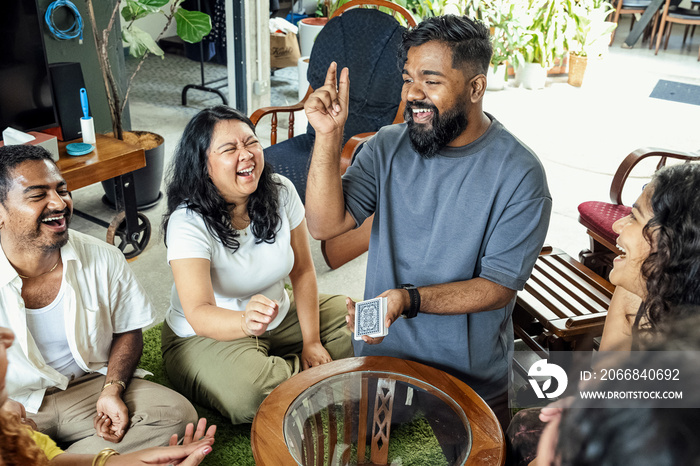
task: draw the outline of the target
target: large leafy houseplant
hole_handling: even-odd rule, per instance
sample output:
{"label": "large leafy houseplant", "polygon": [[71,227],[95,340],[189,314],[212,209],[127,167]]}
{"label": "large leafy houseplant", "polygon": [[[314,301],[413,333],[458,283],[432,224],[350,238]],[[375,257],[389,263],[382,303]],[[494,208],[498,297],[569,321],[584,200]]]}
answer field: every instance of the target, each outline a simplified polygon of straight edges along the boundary
{"label": "large leafy houseplant", "polygon": [[[116,1],[107,26],[102,32],[97,30],[93,4],[93,0],[86,0],[91,27],[97,50],[99,64],[103,77],[112,122],[113,134],[119,139],[123,139],[123,116],[132,82],[146,58],[151,55],[163,57],[164,53],[157,43],[173,21],[177,23],[177,34],[182,40],[192,43],[198,42],[211,31],[211,19],[206,13],[190,11],[180,7],[182,0],[126,0],[122,13],[123,22],[121,34],[123,43],[128,46],[130,55],[140,59],[136,69],[126,81],[125,88],[121,89],[119,83],[114,74],[108,55],[110,34],[118,19],[117,16],[122,0]],[[165,15],[166,23],[161,32],[155,39],[136,25],[134,21],[152,15]]]}
{"label": "large leafy houseplant", "polygon": [[514,57],[517,64],[526,63],[535,63],[544,68],[551,68],[554,64],[556,59],[562,57],[567,51],[566,29],[568,22],[566,7],[566,0],[527,0],[520,2],[514,2],[516,6],[514,13],[525,30],[522,43],[518,48]]}
{"label": "large leafy houseplant", "polygon": [[610,35],[617,25],[613,22],[605,21],[614,9],[607,0],[567,0],[566,5],[569,19],[568,32],[568,48],[571,54],[583,57],[600,55],[601,51],[606,50]]}

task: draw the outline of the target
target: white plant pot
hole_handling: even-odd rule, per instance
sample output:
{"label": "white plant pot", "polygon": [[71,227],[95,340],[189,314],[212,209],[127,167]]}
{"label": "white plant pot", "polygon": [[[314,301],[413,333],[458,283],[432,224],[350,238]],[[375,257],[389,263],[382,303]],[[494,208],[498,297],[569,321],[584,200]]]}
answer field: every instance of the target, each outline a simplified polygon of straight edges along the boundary
{"label": "white plant pot", "polygon": [[519,81],[524,88],[534,90],[539,89],[543,89],[545,86],[547,73],[547,69],[536,63],[525,63],[518,68],[517,74],[519,77]]}
{"label": "white plant pot", "polygon": [[506,65],[502,64],[497,66],[495,71],[493,66],[489,65],[487,73],[487,90],[493,91],[504,90],[506,82],[505,79],[505,69]]}
{"label": "white plant pot", "polygon": [[309,83],[307,77],[307,73],[309,66],[309,56],[303,56],[298,59],[297,67],[298,69],[298,98],[300,102],[305,96],[309,86]]}
{"label": "white plant pot", "polygon": [[310,56],[316,38],[327,21],[327,18],[305,18],[298,22],[300,47],[301,56]]}

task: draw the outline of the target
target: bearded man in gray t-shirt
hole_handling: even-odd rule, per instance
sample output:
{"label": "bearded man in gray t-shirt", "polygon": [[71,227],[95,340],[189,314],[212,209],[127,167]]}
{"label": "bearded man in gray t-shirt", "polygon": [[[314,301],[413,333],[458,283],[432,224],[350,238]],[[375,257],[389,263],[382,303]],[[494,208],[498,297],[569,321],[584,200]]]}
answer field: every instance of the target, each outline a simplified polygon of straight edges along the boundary
{"label": "bearded man in gray t-shirt", "polygon": [[[338,176],[341,141],[348,112],[349,72],[343,68],[338,81],[335,62],[329,68],[324,85],[311,95],[304,108],[316,135],[307,184],[306,205],[309,230],[316,239],[329,239],[359,226],[374,213],[366,277],[365,299],[383,296],[388,298],[386,325],[390,330],[386,338],[367,338],[355,342],[355,356],[382,355],[415,360],[444,370],[469,384],[492,408],[505,428],[509,418],[507,395],[513,348],[512,312],[517,290],[522,290],[544,241],[552,207],[544,169],[534,153],[481,108],[492,49],[487,28],[465,17],[449,16],[429,18],[405,34],[402,47],[404,84],[402,92],[406,123],[385,127],[366,143],[342,179]],[[350,324],[353,329],[354,303],[349,302]]]}

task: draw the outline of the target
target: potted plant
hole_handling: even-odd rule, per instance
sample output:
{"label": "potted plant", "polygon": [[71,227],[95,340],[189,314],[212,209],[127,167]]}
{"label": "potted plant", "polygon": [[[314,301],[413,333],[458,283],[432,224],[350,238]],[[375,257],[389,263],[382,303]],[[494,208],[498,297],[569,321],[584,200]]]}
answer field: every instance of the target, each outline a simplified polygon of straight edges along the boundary
{"label": "potted plant", "polygon": [[529,0],[516,3],[514,14],[524,29],[522,36],[522,42],[515,52],[514,57],[517,67],[516,75],[523,86],[528,89],[542,89],[545,85],[547,70],[553,66],[556,59],[562,57],[566,51],[566,28],[568,21],[565,0]]}
{"label": "potted plant", "polygon": [[[173,21],[177,23],[177,35],[185,41],[192,43],[198,42],[211,31],[211,21],[209,15],[195,11],[189,11],[180,7],[182,0],[126,0],[121,14],[124,21],[121,30],[122,41],[129,49],[129,55],[140,59],[135,71],[128,77],[123,91],[119,85],[109,61],[108,52],[110,45],[108,40],[111,31],[118,20],[117,16],[122,0],[116,1],[107,27],[102,31],[97,31],[93,4],[93,0],[86,0],[90,23],[97,50],[98,60],[103,78],[112,121],[113,135],[120,140],[124,140],[123,117],[133,80],[146,58],[151,55],[164,57],[164,53],[157,43]],[[148,132],[133,132],[134,136],[128,136],[129,142],[142,147],[146,150],[146,167],[134,172],[137,201],[140,207],[157,202],[162,178],[163,164],[163,138]],[[164,15],[167,21],[157,38],[140,29],[134,22],[149,15]],[[114,184],[111,180],[102,183],[109,200],[114,204]],[[155,187],[155,200],[153,193]]]}
{"label": "potted plant", "polygon": [[472,9],[468,14],[483,21],[490,29],[493,48],[493,53],[487,78],[487,90],[500,90],[504,88],[508,75],[507,64],[513,61],[515,51],[524,45],[523,38],[524,32],[516,14],[516,4],[507,0],[482,0],[476,9]]}
{"label": "potted plant", "polygon": [[568,83],[579,88],[582,84],[589,57],[599,57],[607,48],[610,35],[617,25],[613,22],[605,21],[614,9],[607,0],[567,0],[567,9],[569,17],[568,35],[569,63],[569,70]]}

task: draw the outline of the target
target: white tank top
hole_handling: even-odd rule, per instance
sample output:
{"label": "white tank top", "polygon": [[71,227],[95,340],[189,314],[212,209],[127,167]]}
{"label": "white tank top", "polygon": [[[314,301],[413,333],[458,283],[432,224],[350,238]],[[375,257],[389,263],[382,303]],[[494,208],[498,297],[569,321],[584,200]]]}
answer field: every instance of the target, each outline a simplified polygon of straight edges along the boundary
{"label": "white tank top", "polygon": [[85,374],[77,363],[70,350],[65,330],[64,307],[64,294],[65,279],[61,285],[60,290],[55,300],[44,308],[38,309],[26,309],[28,328],[47,364],[58,372],[72,380]]}

